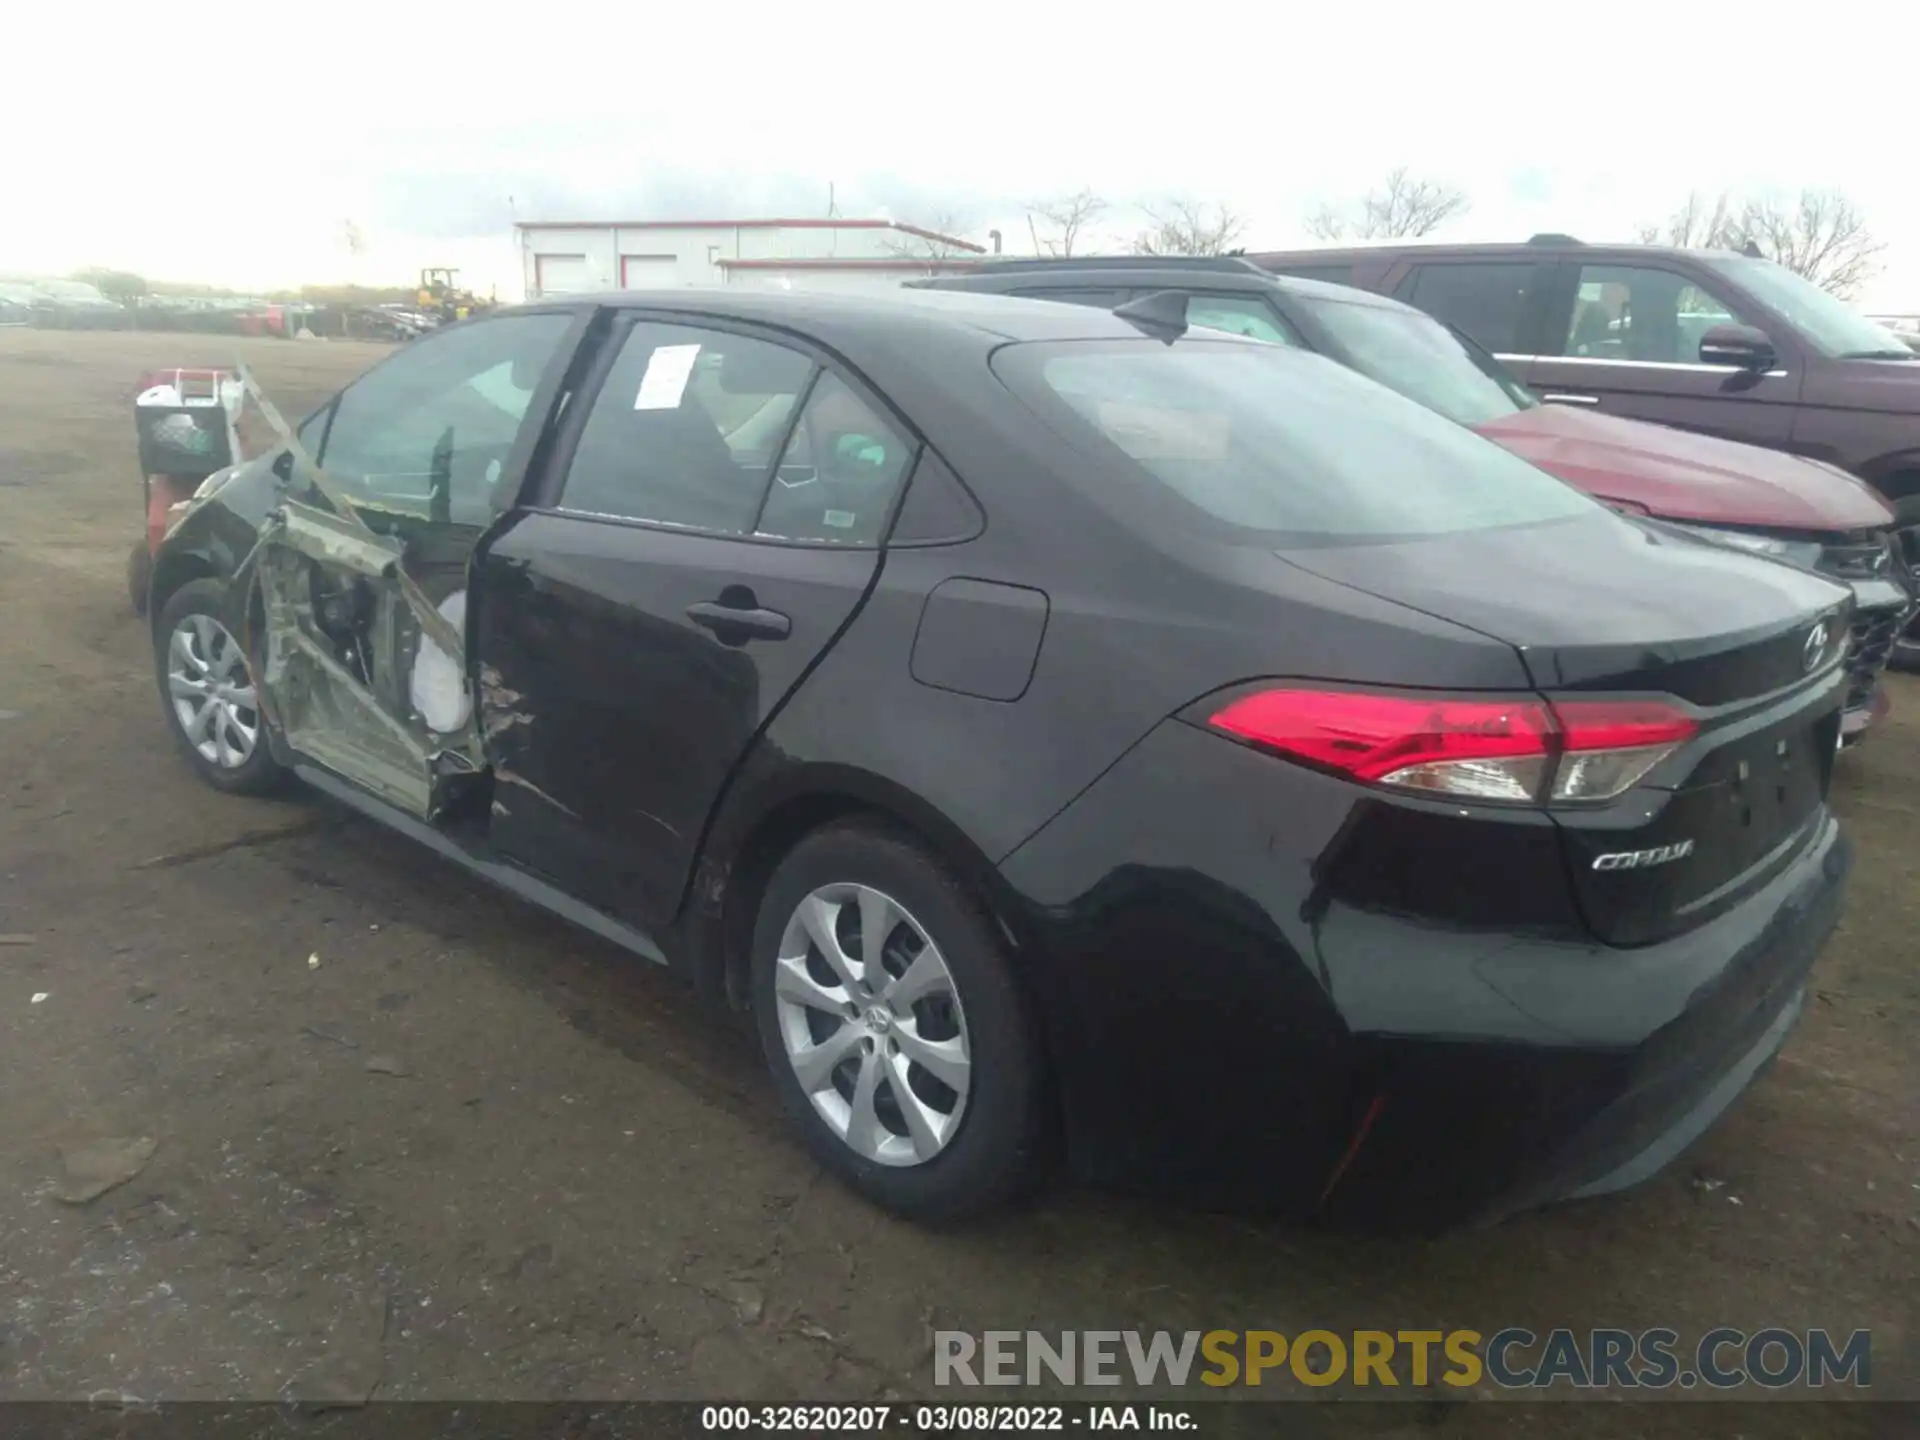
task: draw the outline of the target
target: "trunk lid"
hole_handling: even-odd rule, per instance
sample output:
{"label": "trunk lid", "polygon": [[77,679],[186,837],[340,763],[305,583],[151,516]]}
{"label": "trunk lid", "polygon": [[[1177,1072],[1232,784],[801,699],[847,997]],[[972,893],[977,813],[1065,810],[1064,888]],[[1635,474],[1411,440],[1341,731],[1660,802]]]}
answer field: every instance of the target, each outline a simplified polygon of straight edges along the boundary
{"label": "trunk lid", "polygon": [[1286,552],[1288,561],[1325,578],[1471,627],[1515,646],[1536,689],[1550,699],[1668,696],[1683,702],[1701,729],[1626,794],[1606,804],[1553,810],[1571,883],[1591,930],[1609,944],[1643,944],[1691,928],[1732,906],[1784,866],[1819,827],[1837,744],[1850,593],[1810,572],[1720,549],[1672,531],[1599,512],[1578,520],[1363,546]]}

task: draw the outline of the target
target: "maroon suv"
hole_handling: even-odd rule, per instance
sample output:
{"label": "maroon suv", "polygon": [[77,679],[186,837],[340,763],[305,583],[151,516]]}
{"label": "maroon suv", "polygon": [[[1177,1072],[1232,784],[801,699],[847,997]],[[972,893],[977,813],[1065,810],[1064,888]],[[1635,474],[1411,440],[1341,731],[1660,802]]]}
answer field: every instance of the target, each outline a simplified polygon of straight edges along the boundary
{"label": "maroon suv", "polygon": [[[1832,464],[1866,480],[1893,507],[1904,535],[1900,563],[1911,571],[1920,558],[1920,505],[1920,357],[1895,334],[1779,264],[1752,255],[1665,247],[1584,244],[1566,235],[1540,235],[1521,245],[1407,245],[1265,253],[1250,257],[1271,272],[1362,287],[1409,302],[1468,333],[1545,399],[1571,408],[1639,419],[1776,449]],[[1896,644],[1894,664],[1920,670],[1920,625]]]}

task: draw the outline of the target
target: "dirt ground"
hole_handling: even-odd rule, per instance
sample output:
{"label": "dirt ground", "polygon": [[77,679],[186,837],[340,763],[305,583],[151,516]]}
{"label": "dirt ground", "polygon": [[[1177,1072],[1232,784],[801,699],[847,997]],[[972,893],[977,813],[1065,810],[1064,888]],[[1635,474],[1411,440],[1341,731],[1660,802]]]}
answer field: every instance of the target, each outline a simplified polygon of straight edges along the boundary
{"label": "dirt ground", "polygon": [[[1920,1261],[1920,872],[1920,682],[1896,680],[1893,725],[1841,760],[1837,804],[1859,850],[1845,926],[1816,970],[1817,997],[1781,1060],[1678,1167],[1637,1192],[1435,1242],[1388,1240],[1162,1208],[1058,1185],[1026,1211],[980,1227],[936,1232],[886,1219],[822,1176],[787,1135],[749,1035],[699,1012],[666,976],[516,903],[320,800],[238,801],[202,788],[170,750],[154,693],[147,637],[124,595],[123,559],[140,526],[130,384],[144,363],[223,363],[239,346],[288,416],[298,416],[384,352],[369,345],[0,330],[0,1013],[0,1398],[261,1398],[307,1394],[423,1398],[853,1398],[931,1394],[930,1329],[1456,1328],[1815,1326],[1873,1329],[1876,1390],[1914,1392]],[[1279,1432],[1434,1435],[1895,1434],[1892,1406],[1438,1403],[1421,1405],[1276,1405],[1265,1412]],[[82,1206],[59,1200],[63,1147],[109,1137],[152,1137],[154,1154],[131,1181]]]}

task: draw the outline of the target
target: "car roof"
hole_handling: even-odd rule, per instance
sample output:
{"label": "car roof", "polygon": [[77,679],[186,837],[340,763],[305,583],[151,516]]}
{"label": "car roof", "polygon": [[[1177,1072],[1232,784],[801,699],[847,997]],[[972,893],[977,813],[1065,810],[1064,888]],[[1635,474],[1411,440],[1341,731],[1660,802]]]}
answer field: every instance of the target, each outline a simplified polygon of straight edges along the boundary
{"label": "car roof", "polygon": [[1260,265],[1336,263],[1367,259],[1425,258],[1532,259],[1572,255],[1607,256],[1740,258],[1738,251],[1629,243],[1590,243],[1567,237],[1538,237],[1530,241],[1457,243],[1393,241],[1344,246],[1331,246],[1250,254],[1248,258]]}
{"label": "car roof", "polygon": [[638,290],[550,297],[530,306],[590,305],[735,320],[791,328],[829,343],[897,340],[933,325],[955,337],[975,336],[984,346],[1010,341],[1037,341],[1140,337],[1141,330],[1106,311],[992,294],[914,289],[848,293],[796,290],[728,288]]}

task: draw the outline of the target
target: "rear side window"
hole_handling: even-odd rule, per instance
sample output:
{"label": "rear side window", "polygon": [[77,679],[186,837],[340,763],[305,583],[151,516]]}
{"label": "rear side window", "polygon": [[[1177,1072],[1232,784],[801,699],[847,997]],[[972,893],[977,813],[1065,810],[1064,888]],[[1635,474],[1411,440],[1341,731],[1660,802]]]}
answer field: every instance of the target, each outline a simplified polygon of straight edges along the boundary
{"label": "rear side window", "polygon": [[1425,265],[1416,270],[1404,298],[1419,308],[1461,329],[1487,350],[1497,353],[1519,353],[1525,302],[1534,267],[1528,263],[1463,263]]}
{"label": "rear side window", "polygon": [[1280,347],[1190,338],[1170,347],[1147,340],[1016,345],[997,353],[995,370],[1049,425],[1107,463],[1073,473],[1114,502],[1132,507],[1137,524],[1185,519],[1286,545],[1339,544],[1427,536],[1572,518],[1596,510],[1595,502],[1439,414],[1325,358]]}
{"label": "rear side window", "polygon": [[914,457],[914,445],[848,385],[833,374],[823,373],[812,389],[782,457],[754,532],[759,535],[797,541],[856,546],[877,546],[896,497]]}
{"label": "rear side window", "polygon": [[728,534],[750,534],[764,498],[774,454],[783,443],[815,368],[808,356],[755,338],[687,326],[641,323],[631,329],[584,425],[559,501],[568,510]]}

